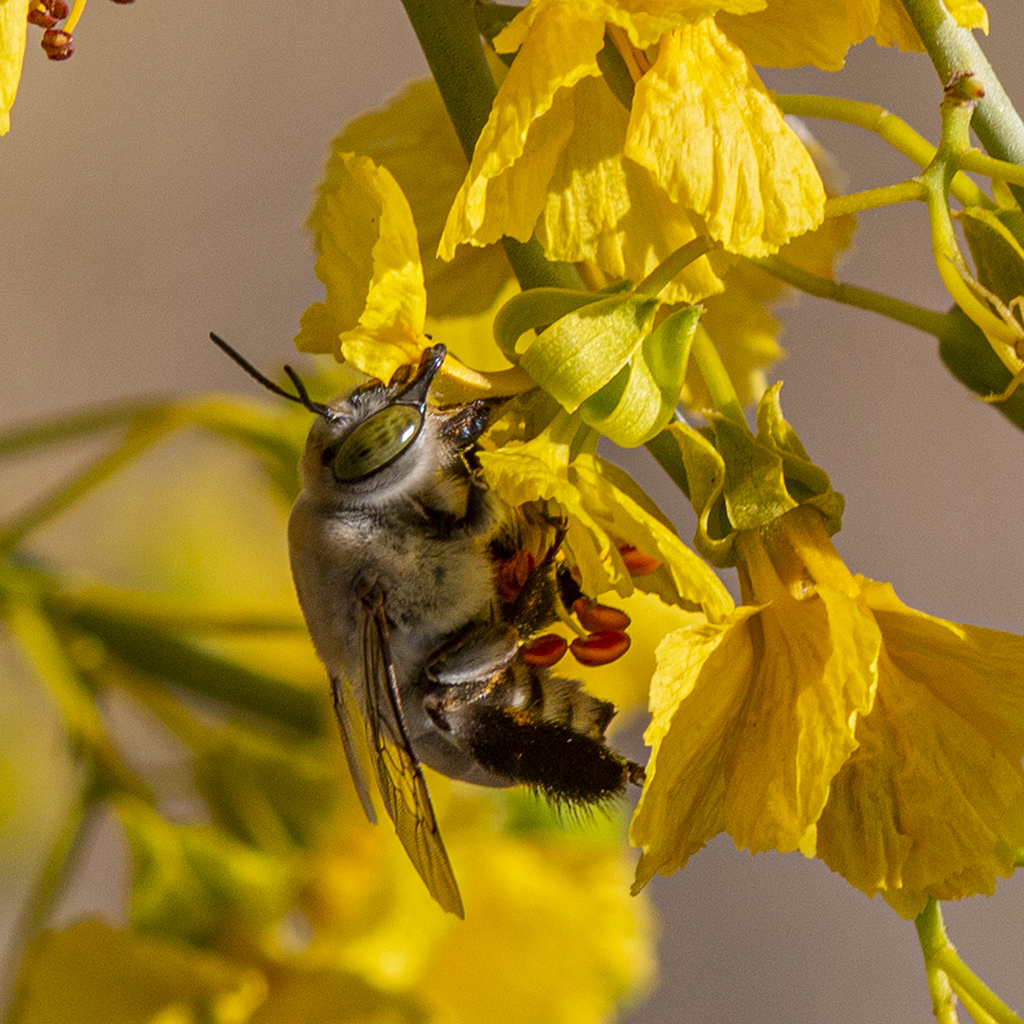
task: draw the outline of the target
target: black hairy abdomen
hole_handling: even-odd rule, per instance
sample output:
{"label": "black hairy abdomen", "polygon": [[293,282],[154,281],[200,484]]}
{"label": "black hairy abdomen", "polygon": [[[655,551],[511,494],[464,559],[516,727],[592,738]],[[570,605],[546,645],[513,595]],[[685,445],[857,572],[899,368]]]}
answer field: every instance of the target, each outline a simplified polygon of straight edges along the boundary
{"label": "black hairy abdomen", "polygon": [[471,719],[468,736],[464,737],[477,761],[493,773],[537,790],[556,803],[579,804],[595,804],[619,795],[623,790],[628,777],[628,767],[625,761],[603,743],[562,724],[531,719],[511,708],[477,707]]}

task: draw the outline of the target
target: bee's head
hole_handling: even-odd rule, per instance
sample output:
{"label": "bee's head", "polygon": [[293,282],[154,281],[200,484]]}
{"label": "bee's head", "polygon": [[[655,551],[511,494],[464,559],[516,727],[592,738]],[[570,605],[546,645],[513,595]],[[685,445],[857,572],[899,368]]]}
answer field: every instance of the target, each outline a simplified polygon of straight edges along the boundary
{"label": "bee's head", "polygon": [[484,430],[490,418],[491,403],[482,402],[443,411],[427,404],[429,389],[446,356],[445,346],[438,344],[424,350],[417,366],[400,366],[387,385],[378,380],[369,381],[324,405],[312,400],[297,373],[287,365],[285,371],[297,391],[294,395],[272,382],[220,338],[211,334],[211,339],[268,390],[302,405],[317,416],[309,432],[301,466],[304,486],[318,504],[378,505],[400,489],[404,493],[413,493],[433,476],[439,465],[449,463],[451,450],[464,448]]}
{"label": "bee's head", "polygon": [[388,499],[398,486],[406,494],[425,484],[437,469],[439,440],[434,408],[427,403],[428,391],[447,353],[444,345],[435,345],[423,352],[418,366],[400,366],[387,385],[374,379],[312,411],[319,413],[308,435],[301,468],[304,485],[314,497],[354,504],[377,504]]}

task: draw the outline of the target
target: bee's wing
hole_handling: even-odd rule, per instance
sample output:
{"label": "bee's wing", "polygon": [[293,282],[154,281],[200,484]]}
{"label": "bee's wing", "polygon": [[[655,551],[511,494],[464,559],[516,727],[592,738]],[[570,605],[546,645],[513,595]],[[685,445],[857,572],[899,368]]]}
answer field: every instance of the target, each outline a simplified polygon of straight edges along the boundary
{"label": "bee's wing", "polygon": [[377,824],[377,817],[370,798],[367,767],[366,745],[364,741],[365,727],[358,710],[359,705],[350,683],[331,675],[331,685],[334,708],[339,725],[343,747],[357,795],[369,821],[373,824]]}
{"label": "bee's wing", "polygon": [[[431,894],[446,911],[464,917],[460,893],[437,825],[428,790],[419,763],[407,736],[399,698],[394,665],[392,661],[382,595],[371,602],[364,602],[360,622],[360,638],[366,685],[366,729],[381,798],[407,853]],[[347,753],[351,736],[346,740],[344,723],[342,733]]]}

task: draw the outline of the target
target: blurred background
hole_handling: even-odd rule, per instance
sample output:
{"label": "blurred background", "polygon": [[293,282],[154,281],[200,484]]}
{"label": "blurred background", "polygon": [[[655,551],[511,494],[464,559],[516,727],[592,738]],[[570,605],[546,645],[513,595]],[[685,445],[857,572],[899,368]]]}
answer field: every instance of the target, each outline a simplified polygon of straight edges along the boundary
{"label": "blurred background", "polygon": [[[0,355],[0,425],[128,395],[222,389],[252,394],[255,386],[206,339],[213,329],[271,371],[295,356],[291,342],[302,310],[322,296],[302,222],[330,140],[352,116],[382,103],[426,68],[398,0],[184,5],[142,1],[130,7],[93,2],[75,32],[77,54],[62,64],[47,62],[32,31],[10,133],[0,141]],[[935,340],[871,315],[804,297],[784,310],[783,408],[810,452],[847,497],[845,524],[836,545],[853,571],[891,582],[907,604],[955,620],[1024,633],[1018,581],[1024,569],[1020,532],[1023,436],[954,381],[937,359]],[[755,1019],[770,1024],[828,1019],[834,1024],[931,1019],[914,927],[800,855],[751,857],[720,838],[693,859],[684,873],[651,884],[662,918],[660,987],[630,1019],[649,1023]],[[825,92],[882,104],[937,141],[941,88],[927,58],[881,50],[870,42],[852,51],[842,73],[764,71],[766,84],[783,92]],[[908,205],[864,216],[857,249],[841,268],[842,279],[938,309],[949,304],[930,259],[924,206]],[[1009,1004],[1024,1009],[1024,878],[1002,882],[995,897],[946,906],[947,924],[964,957]],[[898,181],[912,173],[910,165],[874,137],[854,128],[817,122],[810,126],[847,174],[849,191]],[[1019,110],[1024,106],[1021,0],[988,0],[992,33],[982,44]],[[117,844],[101,845],[87,864],[65,913],[107,904],[120,878]],[[37,484],[41,468],[26,463],[0,475],[0,508],[11,509]],[[657,494],[657,468],[640,457],[630,468]],[[14,899],[10,873],[0,869],[0,907]],[[0,721],[10,720],[10,701],[30,699],[0,689]],[[680,533],[689,538],[693,523],[680,513]]]}

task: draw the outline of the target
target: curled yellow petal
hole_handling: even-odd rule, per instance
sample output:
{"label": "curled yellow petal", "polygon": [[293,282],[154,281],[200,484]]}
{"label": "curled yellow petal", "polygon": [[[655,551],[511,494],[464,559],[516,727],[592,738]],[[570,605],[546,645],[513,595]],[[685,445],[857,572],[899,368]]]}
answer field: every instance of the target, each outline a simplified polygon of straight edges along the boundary
{"label": "curled yellow petal", "polygon": [[315,269],[326,290],[324,308],[309,314],[296,341],[302,350],[321,351],[329,320],[338,336],[334,351],[362,371],[387,380],[399,365],[415,361],[421,351],[426,309],[426,297],[416,231],[409,205],[391,173],[368,158],[346,153],[334,174],[335,191],[321,198],[310,220],[321,250]]}

